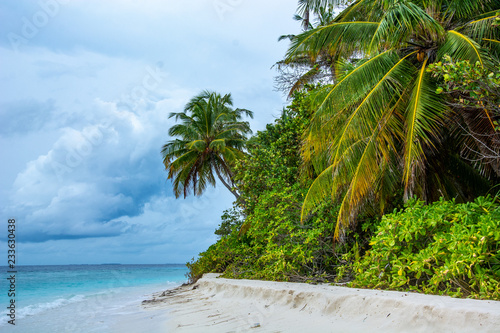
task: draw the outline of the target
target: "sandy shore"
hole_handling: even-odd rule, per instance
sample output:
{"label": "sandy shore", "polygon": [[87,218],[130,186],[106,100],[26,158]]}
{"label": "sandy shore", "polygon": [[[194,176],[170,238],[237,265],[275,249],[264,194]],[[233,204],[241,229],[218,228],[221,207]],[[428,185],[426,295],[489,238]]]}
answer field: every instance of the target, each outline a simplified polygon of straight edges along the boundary
{"label": "sandy shore", "polygon": [[152,300],[145,301],[143,305],[146,313],[157,314],[164,311],[165,315],[159,317],[166,332],[346,332],[500,332],[500,302],[457,299],[447,297],[388,291],[357,289],[324,285],[316,285],[216,278],[216,274],[207,274],[195,284],[155,294]]}

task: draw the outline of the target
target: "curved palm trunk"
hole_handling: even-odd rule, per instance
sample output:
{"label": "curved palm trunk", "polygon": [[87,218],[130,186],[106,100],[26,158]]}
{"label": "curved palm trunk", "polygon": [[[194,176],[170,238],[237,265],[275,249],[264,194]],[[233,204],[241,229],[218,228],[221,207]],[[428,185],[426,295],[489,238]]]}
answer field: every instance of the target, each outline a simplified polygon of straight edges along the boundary
{"label": "curved palm trunk", "polygon": [[238,200],[240,199],[240,195],[227,183],[220,173],[220,171],[216,167],[214,168],[218,177],[224,185],[236,198],[236,200]]}

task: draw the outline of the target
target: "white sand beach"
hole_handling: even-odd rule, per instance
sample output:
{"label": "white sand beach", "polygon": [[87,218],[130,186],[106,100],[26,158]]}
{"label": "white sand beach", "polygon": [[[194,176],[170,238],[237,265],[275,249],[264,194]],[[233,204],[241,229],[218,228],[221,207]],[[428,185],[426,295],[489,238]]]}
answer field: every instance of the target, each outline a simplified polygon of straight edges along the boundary
{"label": "white sand beach", "polygon": [[500,332],[500,301],[483,301],[392,291],[358,289],[325,285],[317,285],[249,280],[237,280],[218,278],[216,274],[207,274],[194,285],[188,285],[153,295],[153,299],[142,303],[146,313],[157,314],[163,311],[165,315],[156,317],[164,323],[155,327],[165,327],[165,332],[339,332]]}

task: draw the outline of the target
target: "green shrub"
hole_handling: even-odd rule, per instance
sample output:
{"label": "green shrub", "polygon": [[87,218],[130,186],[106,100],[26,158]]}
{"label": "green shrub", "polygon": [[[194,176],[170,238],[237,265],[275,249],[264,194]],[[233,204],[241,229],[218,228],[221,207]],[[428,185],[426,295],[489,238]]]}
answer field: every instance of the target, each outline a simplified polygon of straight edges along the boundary
{"label": "green shrub", "polygon": [[480,197],[473,202],[458,205],[453,201],[439,201],[426,206],[423,202],[415,199],[410,200],[403,211],[384,216],[370,243],[371,248],[354,266],[355,278],[352,287],[385,288],[399,290],[412,290],[426,293],[464,297],[500,300],[500,207],[498,198]]}
{"label": "green shrub", "polygon": [[[267,192],[259,196],[260,200],[256,202],[252,214],[248,216],[245,222],[249,226],[244,233],[233,227],[231,234],[222,236],[219,240],[206,251],[200,254],[198,258],[188,263],[190,281],[196,281],[203,273],[214,272],[224,273],[223,277],[258,279],[281,281],[302,281],[321,282],[332,281],[338,264],[338,259],[333,250],[333,225],[331,221],[335,220],[337,209],[330,204],[326,203],[317,210],[313,218],[305,225],[301,225],[300,220],[301,201],[305,190],[296,185]],[[226,218],[233,219],[227,214]]]}
{"label": "green shrub", "polygon": [[186,264],[188,268],[187,276],[190,282],[196,282],[205,273],[224,273],[228,267],[232,265],[236,265],[242,267],[243,259],[251,252],[251,248],[247,245],[248,238],[244,236],[240,237],[237,232],[234,232],[229,235],[224,236],[211,246],[205,251],[199,254],[198,258],[194,258]]}

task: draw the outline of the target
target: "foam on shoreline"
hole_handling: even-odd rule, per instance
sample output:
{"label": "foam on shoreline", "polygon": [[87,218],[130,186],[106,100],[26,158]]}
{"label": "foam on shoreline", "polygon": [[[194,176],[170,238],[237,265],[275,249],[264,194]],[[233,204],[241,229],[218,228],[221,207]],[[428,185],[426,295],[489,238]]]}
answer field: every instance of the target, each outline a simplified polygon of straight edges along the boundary
{"label": "foam on shoreline", "polygon": [[174,290],[154,295],[154,299],[144,303],[145,307],[153,310],[162,308],[168,311],[168,332],[314,332],[494,332],[498,332],[500,325],[500,302],[492,301],[482,301],[412,293],[377,290],[358,289],[325,285],[317,285],[249,280],[237,280],[217,278],[216,274],[207,274],[194,285],[184,286]]}

